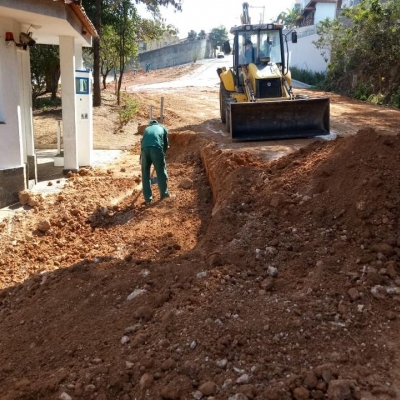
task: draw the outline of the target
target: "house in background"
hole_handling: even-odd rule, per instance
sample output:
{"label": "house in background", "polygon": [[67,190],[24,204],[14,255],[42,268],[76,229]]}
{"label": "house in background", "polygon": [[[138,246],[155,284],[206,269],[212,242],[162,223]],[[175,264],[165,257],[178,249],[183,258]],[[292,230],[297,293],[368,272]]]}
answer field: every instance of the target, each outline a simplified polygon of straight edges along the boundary
{"label": "house in background", "polygon": [[[97,35],[96,30],[80,4],[80,0],[0,0],[0,155],[0,208],[18,201],[18,193],[37,181],[37,172],[33,130],[30,61],[30,47],[36,44],[46,44],[59,45],[60,54],[62,92],[62,107],[64,154],[64,171],[76,171],[81,166],[90,165],[93,136],[89,72],[83,69],[82,47],[91,47],[92,37]],[[81,107],[89,99],[85,109]]]}
{"label": "house in background", "polygon": [[300,4],[301,14],[298,20],[297,26],[301,27],[304,26],[316,25],[327,18],[330,19],[335,19],[337,15],[338,0],[301,0]]}
{"label": "house in background", "polygon": [[316,25],[327,18],[333,20],[339,16],[342,0],[301,0],[296,3],[301,15],[297,18],[297,26],[296,28],[298,40],[297,44],[293,44],[289,41],[290,62],[290,66],[313,72],[325,72],[327,68],[327,61],[329,61],[330,54],[328,50],[325,51],[324,58],[321,54],[320,50],[316,48],[313,42],[317,41],[319,37],[316,30]]}

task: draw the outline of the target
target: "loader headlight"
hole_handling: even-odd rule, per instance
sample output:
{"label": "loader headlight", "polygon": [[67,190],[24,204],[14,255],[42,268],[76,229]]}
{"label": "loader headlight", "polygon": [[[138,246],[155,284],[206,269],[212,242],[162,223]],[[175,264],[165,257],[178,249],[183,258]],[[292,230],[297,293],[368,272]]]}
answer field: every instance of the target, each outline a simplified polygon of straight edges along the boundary
{"label": "loader headlight", "polygon": [[252,30],[252,26],[250,25],[246,25],[245,28],[245,30],[249,30],[247,31]]}
{"label": "loader headlight", "polygon": [[267,24],[267,29],[274,29],[274,25],[272,24]]}

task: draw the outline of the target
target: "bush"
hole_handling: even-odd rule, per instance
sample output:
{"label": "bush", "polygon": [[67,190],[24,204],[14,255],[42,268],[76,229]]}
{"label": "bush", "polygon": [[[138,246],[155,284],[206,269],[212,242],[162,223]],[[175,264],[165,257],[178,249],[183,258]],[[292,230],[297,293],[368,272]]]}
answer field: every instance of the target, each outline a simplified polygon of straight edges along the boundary
{"label": "bush", "polygon": [[50,96],[44,96],[42,97],[37,97],[34,101],[33,107],[36,109],[42,109],[42,111],[46,111],[50,108],[54,108],[62,106],[61,105],[61,97],[56,97],[53,101]]}
{"label": "bush", "polygon": [[367,101],[373,104],[378,105],[383,105],[384,103],[384,95],[381,93],[377,93],[379,94],[373,94],[368,97]]}
{"label": "bush", "polygon": [[372,88],[368,85],[366,83],[360,82],[355,88],[353,93],[353,97],[360,100],[365,101],[369,101],[368,99],[370,98],[373,92]]}
{"label": "bush", "polygon": [[396,93],[393,94],[390,99],[389,104],[389,105],[393,107],[400,108],[400,88],[399,88]]}
{"label": "bush", "polygon": [[195,62],[201,57],[199,57],[200,55],[198,51],[196,53],[196,51],[192,53],[192,59],[193,63],[197,63]]}
{"label": "bush", "polygon": [[[344,7],[339,18],[333,21],[325,20],[317,24],[317,32],[320,38],[314,43],[323,55],[330,48],[329,70],[327,81],[333,90],[339,93],[352,96],[363,101],[367,101],[377,104],[387,104],[399,106],[400,95],[397,91],[398,85],[398,65],[400,65],[400,42],[397,37],[400,27],[400,1],[363,0],[351,8]],[[357,77],[357,87],[353,87],[353,77]]]}
{"label": "bush", "polygon": [[120,125],[121,127],[127,124],[135,116],[139,109],[139,102],[131,96],[127,94],[126,94],[122,96],[122,100],[123,104],[120,109],[119,112],[119,117]]}
{"label": "bush", "polygon": [[292,78],[299,81],[310,85],[319,87],[324,84],[326,77],[326,73],[319,72],[315,72],[310,70],[301,69],[296,67],[291,67],[291,70],[290,68]]}

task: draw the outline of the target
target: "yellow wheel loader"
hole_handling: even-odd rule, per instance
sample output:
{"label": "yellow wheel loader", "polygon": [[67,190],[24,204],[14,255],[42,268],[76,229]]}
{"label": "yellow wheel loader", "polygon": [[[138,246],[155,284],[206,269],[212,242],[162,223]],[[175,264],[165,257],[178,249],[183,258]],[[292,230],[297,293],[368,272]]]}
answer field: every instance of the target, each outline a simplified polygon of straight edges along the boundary
{"label": "yellow wheel loader", "polygon": [[[226,124],[227,130],[235,141],[261,140],[293,138],[303,138],[329,134],[330,107],[329,98],[309,98],[305,96],[294,96],[292,88],[291,77],[284,48],[284,39],[287,47],[287,34],[283,34],[283,26],[275,23],[251,25],[248,13],[248,3],[243,3],[242,25],[233,27],[230,32],[234,35],[233,48],[233,67],[228,70],[224,67],[217,70],[220,80],[220,110],[222,122]],[[223,47],[226,54],[231,54],[231,47],[228,40]],[[292,43],[297,43],[297,35],[295,31],[290,31]]]}

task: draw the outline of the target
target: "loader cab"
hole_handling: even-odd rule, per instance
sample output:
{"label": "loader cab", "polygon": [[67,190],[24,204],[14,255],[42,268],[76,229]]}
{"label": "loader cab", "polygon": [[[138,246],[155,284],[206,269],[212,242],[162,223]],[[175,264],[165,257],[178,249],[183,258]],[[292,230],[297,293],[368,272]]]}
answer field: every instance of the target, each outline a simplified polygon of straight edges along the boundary
{"label": "loader cab", "polygon": [[282,29],[281,25],[275,24],[264,24],[260,25],[244,25],[232,28],[231,31],[234,35],[233,57],[234,55],[233,66],[237,73],[240,67],[252,63],[257,64],[263,64],[274,63],[278,65],[284,65],[284,53]]}

